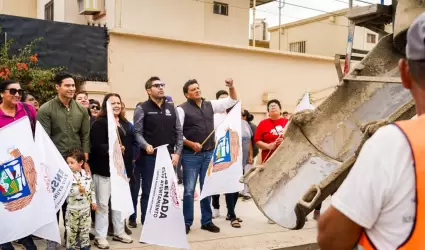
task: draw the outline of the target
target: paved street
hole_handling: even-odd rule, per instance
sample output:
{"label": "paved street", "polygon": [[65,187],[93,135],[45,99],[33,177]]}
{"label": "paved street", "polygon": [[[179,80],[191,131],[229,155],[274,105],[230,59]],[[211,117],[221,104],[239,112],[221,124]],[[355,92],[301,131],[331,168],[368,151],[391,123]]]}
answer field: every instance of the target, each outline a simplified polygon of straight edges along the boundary
{"label": "paved street", "polygon": [[[245,201],[239,200],[237,206],[237,214],[243,221],[242,228],[232,228],[223,215],[226,211],[224,196],[222,196],[220,201],[221,207],[221,217],[214,220],[214,223],[221,228],[221,232],[216,234],[201,230],[199,221],[200,215],[198,200],[195,205],[195,218],[197,218],[188,237],[189,242],[191,249],[207,250],[220,249],[239,249],[252,250],[257,249],[262,250],[279,248],[306,244],[315,242],[317,233],[316,230],[316,221],[312,220],[312,215],[308,216],[308,221],[302,230],[293,231],[285,229],[277,225],[268,224],[267,220],[257,208],[253,201]],[[112,237],[108,237],[111,249],[147,249],[158,250],[175,249],[139,243],[141,231],[140,224],[137,229],[132,229],[134,242],[131,244],[125,244],[112,241]],[[36,241],[40,249],[45,249],[46,244],[42,241]],[[91,249],[97,249],[94,245]],[[330,203],[327,200],[326,204]],[[61,230],[63,234],[63,228]]]}

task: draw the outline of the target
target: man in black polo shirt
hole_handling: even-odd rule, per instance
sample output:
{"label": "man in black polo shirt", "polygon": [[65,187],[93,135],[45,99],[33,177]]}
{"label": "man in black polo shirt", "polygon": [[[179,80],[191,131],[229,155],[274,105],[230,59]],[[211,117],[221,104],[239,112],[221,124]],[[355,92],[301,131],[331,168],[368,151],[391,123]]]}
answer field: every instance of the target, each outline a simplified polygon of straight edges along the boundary
{"label": "man in black polo shirt", "polygon": [[[217,100],[207,101],[201,97],[201,92],[197,80],[193,79],[186,82],[183,88],[183,93],[188,100],[177,108],[183,129],[184,143],[182,157],[184,193],[183,210],[186,227],[186,233],[188,233],[193,222],[194,208],[194,191],[199,174],[200,182],[200,188],[202,189],[206,173],[213,154],[215,144],[214,125],[214,114],[225,112],[229,108],[236,104],[237,100],[236,90],[233,86],[233,79],[228,79],[225,81],[228,88],[230,97]],[[220,232],[220,228],[212,223],[211,196],[201,200],[201,229],[216,233]]]}
{"label": "man in black polo shirt", "polygon": [[154,76],[149,79],[145,84],[145,88],[149,98],[147,101],[138,104],[135,111],[133,120],[134,124],[134,132],[136,140],[141,150],[142,164],[141,168],[142,184],[141,211],[142,209],[141,221],[142,225],[144,224],[151,186],[154,173],[156,157],[156,151],[154,148],[168,143],[168,150],[171,156],[173,165],[176,166],[180,157],[183,145],[183,137],[182,128],[174,105],[165,101],[164,89],[166,85],[159,78]]}

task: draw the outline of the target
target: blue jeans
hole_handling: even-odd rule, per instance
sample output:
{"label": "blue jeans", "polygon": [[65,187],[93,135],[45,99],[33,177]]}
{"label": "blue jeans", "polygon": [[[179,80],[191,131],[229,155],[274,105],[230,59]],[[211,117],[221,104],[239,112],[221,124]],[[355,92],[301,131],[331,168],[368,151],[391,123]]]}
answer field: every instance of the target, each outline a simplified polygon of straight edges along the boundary
{"label": "blue jeans", "polygon": [[141,156],[143,164],[142,168],[141,169],[142,185],[141,206],[141,220],[142,226],[144,223],[147,209],[148,205],[150,192],[154,173],[155,168],[156,156],[157,155],[144,155],[142,156]]}
{"label": "blue jeans", "polygon": [[141,174],[142,162],[140,158],[133,164],[133,175],[130,180],[130,188],[132,199],[134,210],[135,211],[129,218],[130,221],[136,221],[137,217],[137,208],[138,196],[140,188],[140,182]]}
{"label": "blue jeans", "polygon": [[[183,204],[183,212],[186,225],[192,226],[194,218],[194,193],[197,180],[199,175],[200,185],[201,191],[203,187],[204,181],[213,152],[213,150],[199,152],[195,154],[193,151],[187,150],[183,150],[182,156],[183,174],[184,195]],[[211,197],[206,197],[200,201],[201,213],[201,225],[205,225],[212,222]]]}
{"label": "blue jeans", "polygon": [[[25,249],[28,250],[36,250],[37,248],[32,238],[32,236],[28,236],[23,238],[19,240],[18,239],[18,243],[24,245]],[[0,245],[0,249],[5,250],[13,250],[15,249],[12,244],[13,243],[5,243]]]}

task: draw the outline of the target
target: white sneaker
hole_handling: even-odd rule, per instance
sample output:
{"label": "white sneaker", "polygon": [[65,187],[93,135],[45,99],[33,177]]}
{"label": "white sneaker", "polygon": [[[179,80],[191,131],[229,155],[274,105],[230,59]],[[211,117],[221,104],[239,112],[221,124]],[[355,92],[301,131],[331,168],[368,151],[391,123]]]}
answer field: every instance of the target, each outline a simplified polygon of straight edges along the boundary
{"label": "white sneaker", "polygon": [[123,243],[127,243],[128,244],[133,242],[133,239],[128,235],[124,233],[118,236],[115,235],[113,238],[114,241],[119,241]]}
{"label": "white sneaker", "polygon": [[96,246],[100,249],[109,249],[109,245],[108,241],[104,238],[100,238],[102,239],[95,239],[94,244]]}
{"label": "white sneaker", "polygon": [[277,224],[275,222],[269,219],[268,220],[268,224]]}
{"label": "white sneaker", "polygon": [[213,213],[212,218],[216,218],[220,217],[220,210],[218,209],[213,209]]}

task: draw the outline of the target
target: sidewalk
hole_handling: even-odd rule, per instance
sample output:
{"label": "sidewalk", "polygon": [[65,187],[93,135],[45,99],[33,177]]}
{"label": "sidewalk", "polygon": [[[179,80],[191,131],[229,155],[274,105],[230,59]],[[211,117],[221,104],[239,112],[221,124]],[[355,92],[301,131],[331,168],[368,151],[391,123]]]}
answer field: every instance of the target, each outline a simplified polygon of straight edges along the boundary
{"label": "sidewalk", "polygon": [[[312,215],[308,215],[308,221],[302,230],[289,230],[274,224],[268,224],[267,219],[258,209],[252,200],[246,201],[238,200],[236,208],[237,215],[244,221],[241,224],[243,228],[232,228],[229,221],[225,221],[226,209],[224,197],[222,195],[220,200],[221,210],[221,217],[214,219],[214,223],[221,228],[221,232],[215,234],[200,229],[200,220],[199,201],[195,202],[195,218],[197,218],[188,235],[188,239],[191,249],[200,250],[226,249],[263,250],[273,249],[307,244],[315,242],[317,234],[316,227],[316,221],[312,219]],[[139,223],[138,228],[132,230],[133,232],[132,237],[134,241],[132,244],[125,244],[113,241],[111,237],[107,237],[110,244],[110,249],[138,249],[161,250],[176,249],[146,244],[139,243],[141,228]],[[37,245],[41,249],[45,249],[46,245],[44,241],[36,241]],[[329,201],[325,202],[322,212],[326,208]],[[92,249],[98,249],[94,246],[92,240]],[[140,212],[138,212],[139,219],[140,221]],[[63,236],[63,226],[61,230]],[[15,249],[23,249],[18,247]]]}

